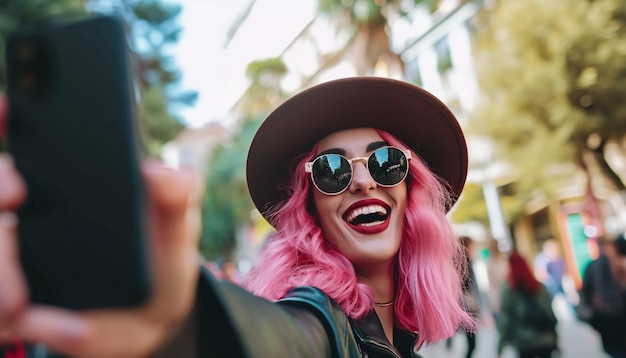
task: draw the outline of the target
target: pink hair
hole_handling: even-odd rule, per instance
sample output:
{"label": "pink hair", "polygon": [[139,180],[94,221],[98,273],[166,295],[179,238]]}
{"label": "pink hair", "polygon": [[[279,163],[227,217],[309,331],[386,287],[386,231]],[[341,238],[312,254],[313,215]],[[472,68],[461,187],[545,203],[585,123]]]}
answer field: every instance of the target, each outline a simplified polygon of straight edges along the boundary
{"label": "pink hair", "polygon": [[[450,196],[438,178],[414,155],[409,167],[408,185],[409,189],[404,224],[404,235],[397,257],[396,274],[397,280],[395,308],[396,324],[400,328],[419,333],[417,347],[452,336],[459,328],[474,329],[474,321],[461,307],[461,276],[464,269],[462,260],[463,250],[446,217],[446,206],[449,202]],[[310,152],[295,160],[297,164],[291,183],[286,189],[289,199],[274,208],[271,215],[272,221],[277,230],[266,242],[261,252],[258,265],[249,274],[249,287],[254,293],[273,300],[279,299],[292,287],[305,285],[317,287],[338,302],[349,317],[361,318],[373,309],[373,292],[368,286],[357,282],[355,271],[351,263],[345,256],[334,250],[324,238],[322,231],[316,223],[310,197],[311,187],[309,177],[303,169],[305,162],[312,160],[318,150],[316,145]],[[407,148],[404,144],[387,132],[377,130],[383,139],[393,146]]]}

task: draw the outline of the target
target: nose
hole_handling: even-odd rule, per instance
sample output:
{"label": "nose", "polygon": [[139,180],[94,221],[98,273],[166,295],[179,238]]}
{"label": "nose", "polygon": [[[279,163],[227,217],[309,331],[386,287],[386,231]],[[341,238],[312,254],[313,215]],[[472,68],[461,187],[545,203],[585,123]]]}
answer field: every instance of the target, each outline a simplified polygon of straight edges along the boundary
{"label": "nose", "polygon": [[370,189],[374,189],[376,187],[376,183],[373,179],[368,170],[365,162],[359,160],[352,163],[353,178],[350,184],[349,191],[352,193],[362,192],[367,193]]}

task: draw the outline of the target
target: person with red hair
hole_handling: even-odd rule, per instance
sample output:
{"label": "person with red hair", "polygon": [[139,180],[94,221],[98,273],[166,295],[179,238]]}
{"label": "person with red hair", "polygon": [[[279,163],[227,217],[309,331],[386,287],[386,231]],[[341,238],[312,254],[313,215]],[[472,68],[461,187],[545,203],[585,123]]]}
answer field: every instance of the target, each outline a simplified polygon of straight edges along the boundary
{"label": "person with red hair", "polygon": [[4,331],[0,331],[0,358],[27,358],[26,350],[24,344],[18,339],[14,336],[8,332]]}
{"label": "person with red hair", "polygon": [[517,251],[513,251],[508,257],[509,265],[509,273],[507,282],[503,285],[501,293],[501,310],[497,328],[500,335],[498,345],[498,355],[501,356],[503,349],[506,345],[513,346],[519,353],[519,358],[551,358],[553,352],[558,351],[556,324],[557,320],[551,305],[551,295],[547,289],[534,275],[531,268],[527,262]]}

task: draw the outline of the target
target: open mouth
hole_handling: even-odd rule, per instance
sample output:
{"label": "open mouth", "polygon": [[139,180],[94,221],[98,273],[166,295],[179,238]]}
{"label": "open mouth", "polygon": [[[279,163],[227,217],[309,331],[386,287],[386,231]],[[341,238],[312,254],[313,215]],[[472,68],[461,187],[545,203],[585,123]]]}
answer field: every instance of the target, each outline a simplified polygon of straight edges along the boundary
{"label": "open mouth", "polygon": [[375,204],[373,205],[361,206],[347,212],[344,216],[344,220],[350,224],[356,226],[360,226],[365,227],[378,225],[382,224],[387,220],[388,214],[388,210],[381,205]]}

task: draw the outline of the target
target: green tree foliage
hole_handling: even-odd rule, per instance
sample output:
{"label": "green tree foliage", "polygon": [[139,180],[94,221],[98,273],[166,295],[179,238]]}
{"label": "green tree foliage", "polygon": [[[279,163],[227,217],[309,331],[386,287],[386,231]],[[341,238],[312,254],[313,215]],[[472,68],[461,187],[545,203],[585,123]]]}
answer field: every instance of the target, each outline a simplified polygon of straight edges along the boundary
{"label": "green tree foliage", "polygon": [[285,97],[280,88],[280,80],[287,72],[287,67],[281,59],[277,58],[271,58],[267,59],[254,61],[247,66],[246,75],[250,81],[250,85],[242,98],[236,105],[238,112],[245,118],[255,118],[267,112],[278,104]]}
{"label": "green tree foliage", "polygon": [[207,167],[205,195],[203,201],[203,230],[200,247],[202,254],[207,258],[212,259],[223,257],[229,259],[236,245],[236,239],[237,229],[250,222],[254,206],[248,194],[245,172],[247,153],[252,139],[258,128],[271,109],[285,98],[280,89],[280,79],[288,72],[281,59],[272,58],[253,62],[247,67],[246,74],[250,81],[250,85],[244,96],[235,106],[243,118],[241,126],[231,142],[219,145],[215,148]]}
{"label": "green tree foliage", "polygon": [[622,1],[611,1],[607,0],[594,5],[602,8],[601,17],[593,20],[601,22],[590,32],[584,33],[573,43],[572,48],[568,51],[566,61],[566,68],[568,76],[568,88],[570,101],[574,107],[582,109],[587,116],[586,126],[582,126],[578,138],[587,141],[587,146],[592,152],[605,174],[621,190],[626,189],[620,177],[615,174],[604,158],[605,143],[614,139],[620,141],[626,132],[626,104],[623,99],[626,94],[626,3]]}
{"label": "green tree foliage", "polygon": [[182,120],[173,114],[177,106],[194,104],[197,96],[197,92],[176,92],[175,87],[180,78],[180,73],[173,60],[173,56],[169,54],[170,47],[177,42],[181,31],[177,19],[181,11],[181,6],[177,4],[167,3],[161,0],[90,0],[87,7],[96,12],[115,12],[124,18],[128,25],[129,39],[134,50],[134,63],[141,96],[139,113],[149,153],[153,155],[158,155],[163,144],[173,139],[184,127]]}
{"label": "green tree foliage", "polygon": [[475,183],[467,183],[464,188],[461,196],[457,204],[451,212],[451,221],[455,223],[478,222],[485,226],[489,226],[487,209],[481,186]]}
{"label": "green tree foliage", "polygon": [[56,1],[46,0],[21,0],[17,1],[4,1],[0,2],[0,93],[6,89],[5,41],[8,34],[12,31],[28,22],[36,20],[44,17],[57,15],[78,14],[84,13],[83,0],[60,0]]}
{"label": "green tree foliage", "polygon": [[[361,23],[376,21],[380,21],[384,22],[390,11],[396,12],[402,16],[406,16],[408,12],[403,5],[401,0],[319,0],[318,5],[318,9],[323,13],[343,13],[349,16],[354,22]],[[405,2],[404,6],[412,3],[412,6],[423,5],[427,6],[432,13],[437,9],[442,0],[414,0],[411,2]],[[465,0],[460,3],[468,2]]]}
{"label": "green tree foliage", "polygon": [[[60,0],[56,1],[48,0],[21,0],[19,1],[0,1],[0,94],[4,93],[7,84],[6,63],[5,46],[7,37],[9,33],[29,22],[51,16],[61,16],[80,15],[85,13],[83,5],[84,0]],[[0,140],[0,152],[5,150],[5,143]]]}
{"label": "green tree foliage", "polygon": [[[625,63],[624,58],[624,23],[615,11],[624,1],[610,0],[585,1],[581,0],[557,1],[528,0],[524,1],[498,1],[495,7],[482,14],[484,22],[478,28],[475,62],[477,66],[482,99],[468,126],[469,132],[490,137],[496,144],[495,157],[513,163],[518,174],[517,186],[518,202],[522,203],[538,193],[553,198],[557,189],[572,178],[579,168],[585,169],[584,155],[589,152],[588,139],[591,135],[610,129],[611,138],[622,137],[624,133],[623,101],[614,98],[624,98]],[[585,112],[583,108],[588,99],[593,96],[592,104]],[[604,54],[595,53],[604,48]],[[605,111],[611,115],[600,115]],[[601,72],[603,82],[599,82]]]}
{"label": "green tree foliage", "polygon": [[139,89],[139,117],[145,141],[150,154],[155,155],[159,154],[161,146],[176,136],[184,127],[181,120],[172,114],[177,106],[193,104],[196,98],[196,92],[176,92],[174,86],[179,81],[180,75],[171,55],[168,54],[169,46],[176,42],[181,31],[176,21],[181,9],[179,5],[168,5],[159,0],[17,0],[0,3],[0,92],[4,91],[6,84],[6,75],[4,59],[5,40],[8,33],[27,22],[45,17],[61,15],[68,17],[90,13],[117,13],[124,18],[128,26],[129,40],[134,51],[132,55]]}
{"label": "green tree foliage", "polygon": [[247,152],[252,139],[263,118],[245,120],[239,132],[231,142],[219,145],[214,150],[208,165],[206,176],[205,194],[203,199],[202,214],[202,234],[200,244],[200,251],[206,259],[216,259],[221,257],[230,259],[237,242],[237,233],[239,228],[250,221],[253,205],[248,193],[245,173]]}

